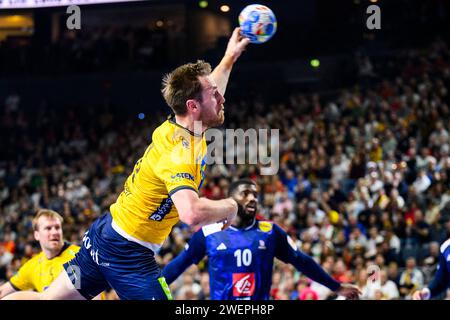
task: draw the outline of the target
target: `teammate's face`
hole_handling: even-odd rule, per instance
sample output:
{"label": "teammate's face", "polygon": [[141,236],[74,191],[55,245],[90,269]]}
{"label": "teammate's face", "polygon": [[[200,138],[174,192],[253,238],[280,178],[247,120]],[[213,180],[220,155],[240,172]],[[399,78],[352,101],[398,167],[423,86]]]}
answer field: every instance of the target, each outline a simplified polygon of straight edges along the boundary
{"label": "teammate's face", "polygon": [[62,248],[63,244],[63,238],[61,222],[59,219],[50,217],[42,216],[38,219],[37,227],[38,225],[38,230],[34,232],[35,237],[40,243],[42,249],[50,251],[58,251]]}
{"label": "teammate's face", "polygon": [[234,198],[239,204],[243,206],[245,212],[239,212],[240,215],[244,215],[240,217],[244,219],[254,218],[256,214],[258,201],[257,199],[258,195],[256,186],[252,184],[243,184],[238,186],[238,190],[234,193]]}
{"label": "teammate's face", "polygon": [[225,100],[221,93],[218,91],[217,86],[210,76],[199,77],[203,89],[201,94],[202,100],[200,101],[201,111],[200,119],[205,127],[209,128],[219,126],[224,122],[224,105]]}

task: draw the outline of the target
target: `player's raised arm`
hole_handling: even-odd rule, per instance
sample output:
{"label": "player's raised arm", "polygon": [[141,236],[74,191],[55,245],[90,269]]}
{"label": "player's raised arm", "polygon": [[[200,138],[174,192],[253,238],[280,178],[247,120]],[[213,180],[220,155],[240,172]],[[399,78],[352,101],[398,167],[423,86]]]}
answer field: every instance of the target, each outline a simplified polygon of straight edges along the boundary
{"label": "player's raised arm", "polygon": [[202,229],[194,233],[189,243],[186,246],[184,251],[181,253],[166,266],[162,271],[166,281],[169,285],[175,280],[189,267],[193,264],[198,264],[202,260],[206,253],[205,237],[204,237]]}
{"label": "player's raised arm", "polygon": [[245,49],[249,42],[250,42],[248,38],[243,37],[240,33],[240,28],[235,28],[229,41],[227,47],[225,54],[221,61],[212,72],[211,75],[218,87],[218,91],[223,95],[225,94],[226,88],[228,81],[233,65]]}
{"label": "player's raised arm", "polygon": [[210,200],[206,198],[200,198],[196,192],[190,189],[183,189],[176,192],[171,195],[172,200],[178,212],[180,220],[192,226],[201,226],[226,220],[225,228],[229,225],[236,215],[238,208],[237,202],[233,198],[228,198],[221,200]]}

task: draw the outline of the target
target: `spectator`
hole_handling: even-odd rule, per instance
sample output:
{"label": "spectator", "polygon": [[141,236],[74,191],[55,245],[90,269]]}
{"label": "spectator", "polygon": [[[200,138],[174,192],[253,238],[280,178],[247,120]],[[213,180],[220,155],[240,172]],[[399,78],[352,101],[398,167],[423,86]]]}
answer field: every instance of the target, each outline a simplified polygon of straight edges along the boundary
{"label": "spectator", "polygon": [[419,288],[422,288],[424,281],[422,272],[416,267],[416,259],[413,257],[409,257],[406,261],[406,269],[401,273],[399,283],[399,289],[401,296],[407,299],[411,299],[413,292]]}
{"label": "spectator", "polygon": [[386,270],[386,269],[383,268],[380,273],[381,287],[382,298],[389,300],[398,299],[400,296],[398,288],[396,283],[388,278],[388,274]]}

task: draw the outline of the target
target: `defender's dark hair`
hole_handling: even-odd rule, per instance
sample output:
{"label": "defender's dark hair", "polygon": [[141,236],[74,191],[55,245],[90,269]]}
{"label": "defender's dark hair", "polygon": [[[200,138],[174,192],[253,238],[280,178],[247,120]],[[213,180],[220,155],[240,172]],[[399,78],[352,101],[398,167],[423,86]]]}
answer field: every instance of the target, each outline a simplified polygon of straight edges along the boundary
{"label": "defender's dark hair", "polygon": [[240,179],[233,182],[231,184],[228,191],[228,195],[229,197],[233,195],[233,194],[239,186],[244,184],[248,184],[256,186],[256,183],[252,180],[248,178],[242,178],[244,179]]}

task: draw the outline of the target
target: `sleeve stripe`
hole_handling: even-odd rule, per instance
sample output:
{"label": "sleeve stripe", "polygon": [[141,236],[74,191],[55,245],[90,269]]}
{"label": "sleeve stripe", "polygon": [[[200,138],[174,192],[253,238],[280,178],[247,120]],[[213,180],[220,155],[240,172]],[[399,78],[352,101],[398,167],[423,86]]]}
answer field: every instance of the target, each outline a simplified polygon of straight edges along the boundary
{"label": "sleeve stripe", "polygon": [[171,196],[178,191],[185,189],[189,189],[194,191],[194,192],[198,193],[198,191],[194,188],[190,186],[180,186],[175,188],[169,192],[169,196]]}
{"label": "sleeve stripe", "polygon": [[447,240],[441,245],[440,250],[443,255],[444,252],[447,248],[448,247],[450,246],[450,239]]}

